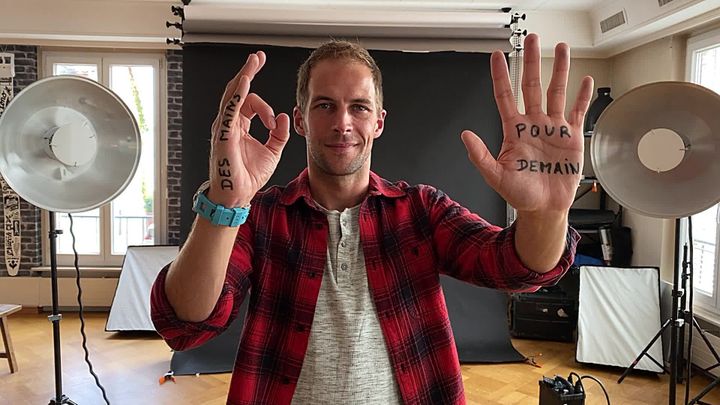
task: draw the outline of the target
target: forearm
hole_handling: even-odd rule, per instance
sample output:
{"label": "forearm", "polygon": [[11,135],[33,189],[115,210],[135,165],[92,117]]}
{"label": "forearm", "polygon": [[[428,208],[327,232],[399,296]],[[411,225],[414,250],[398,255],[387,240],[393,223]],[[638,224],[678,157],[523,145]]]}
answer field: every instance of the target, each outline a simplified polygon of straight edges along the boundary
{"label": "forearm", "polygon": [[568,211],[539,211],[535,212],[523,211],[518,211],[515,227],[515,247],[520,260],[530,269],[539,273],[548,272],[556,266],[566,248],[566,238],[568,226]]}
{"label": "forearm", "polygon": [[186,241],[176,259],[170,266],[165,283],[165,293],[177,316],[183,321],[197,322],[205,320],[211,313],[221,293],[229,260],[237,233],[238,227],[217,226],[213,225],[206,219],[198,216]]}

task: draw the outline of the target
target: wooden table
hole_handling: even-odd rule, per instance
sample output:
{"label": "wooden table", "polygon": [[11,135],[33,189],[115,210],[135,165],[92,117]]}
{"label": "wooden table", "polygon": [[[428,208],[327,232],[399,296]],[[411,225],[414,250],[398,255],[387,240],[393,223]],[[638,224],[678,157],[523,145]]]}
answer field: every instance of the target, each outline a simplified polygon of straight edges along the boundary
{"label": "wooden table", "polygon": [[9,331],[8,316],[23,309],[21,305],[11,304],[0,304],[0,333],[2,336],[4,344],[5,352],[0,353],[0,358],[7,358],[9,365],[11,373],[17,372],[18,368],[17,362],[14,351]]}

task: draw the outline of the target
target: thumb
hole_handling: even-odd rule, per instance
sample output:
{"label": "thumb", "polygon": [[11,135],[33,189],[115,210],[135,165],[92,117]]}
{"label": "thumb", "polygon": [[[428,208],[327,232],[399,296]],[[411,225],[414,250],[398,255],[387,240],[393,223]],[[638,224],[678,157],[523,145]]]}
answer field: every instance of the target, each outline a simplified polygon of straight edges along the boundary
{"label": "thumb", "polygon": [[488,184],[492,187],[499,183],[500,176],[498,163],[487,148],[485,144],[476,134],[468,130],[464,130],[461,135],[461,138],[468,152],[468,156],[470,160],[480,172]]}
{"label": "thumb", "polygon": [[265,145],[269,149],[278,156],[280,155],[289,138],[289,124],[290,120],[288,114],[282,113],[276,117],[275,121],[276,125],[274,129],[270,130],[270,135]]}

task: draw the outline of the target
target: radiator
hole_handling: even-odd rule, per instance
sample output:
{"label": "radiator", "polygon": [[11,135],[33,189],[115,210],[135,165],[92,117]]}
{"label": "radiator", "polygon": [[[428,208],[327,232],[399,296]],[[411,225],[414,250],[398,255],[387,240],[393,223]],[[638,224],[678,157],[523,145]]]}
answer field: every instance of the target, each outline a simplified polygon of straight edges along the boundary
{"label": "radiator", "polygon": [[[704,370],[717,364],[718,362],[698,332],[694,327],[692,342],[692,362],[699,368]],[[714,348],[717,353],[720,354],[720,337],[717,336],[718,331],[716,330],[710,331],[706,330],[705,335]],[[719,366],[707,371],[716,377],[720,376],[720,366]],[[686,342],[688,335],[688,328],[686,328]],[[703,327],[702,322],[703,321],[699,321]]]}

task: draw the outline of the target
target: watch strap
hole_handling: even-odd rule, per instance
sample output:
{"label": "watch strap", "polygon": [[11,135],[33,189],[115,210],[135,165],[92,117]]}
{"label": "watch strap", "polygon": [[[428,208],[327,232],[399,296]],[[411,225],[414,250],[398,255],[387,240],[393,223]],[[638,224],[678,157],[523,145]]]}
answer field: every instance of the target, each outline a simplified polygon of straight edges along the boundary
{"label": "watch strap", "polygon": [[193,207],[193,211],[199,215],[207,219],[214,225],[218,225],[236,227],[246,222],[250,210],[250,206],[232,208],[228,208],[220,204],[215,204],[206,196],[204,192],[198,192]]}

